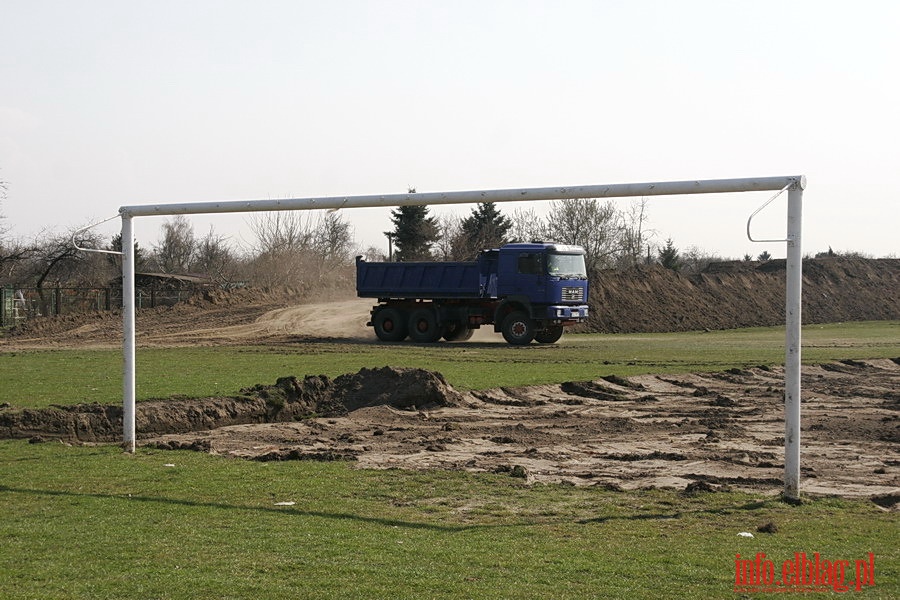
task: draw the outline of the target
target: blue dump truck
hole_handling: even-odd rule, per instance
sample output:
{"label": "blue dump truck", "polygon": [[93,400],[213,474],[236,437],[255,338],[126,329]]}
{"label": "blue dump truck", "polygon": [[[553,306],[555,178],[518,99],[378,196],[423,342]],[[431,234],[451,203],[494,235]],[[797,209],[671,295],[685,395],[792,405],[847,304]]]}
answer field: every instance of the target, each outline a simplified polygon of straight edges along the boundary
{"label": "blue dump truck", "polygon": [[534,340],[543,343],[555,343],[562,335],[564,327],[585,321],[588,315],[588,286],[583,249],[577,246],[538,242],[508,244],[496,249],[482,251],[475,262],[368,262],[357,256],[357,293],[359,297],[379,299],[372,310],[370,323],[379,339],[386,342],[398,342],[409,338],[415,342],[458,341],[470,339],[474,329],[489,324],[511,344],[524,345]]}

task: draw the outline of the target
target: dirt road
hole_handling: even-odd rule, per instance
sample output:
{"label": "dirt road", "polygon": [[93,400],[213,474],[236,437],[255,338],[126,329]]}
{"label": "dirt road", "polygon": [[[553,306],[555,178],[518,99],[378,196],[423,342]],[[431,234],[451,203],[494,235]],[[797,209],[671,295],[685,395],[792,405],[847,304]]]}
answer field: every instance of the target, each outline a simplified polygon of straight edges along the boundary
{"label": "dirt road", "polygon": [[[332,339],[375,342],[372,328],[366,326],[374,300],[355,298],[348,300],[288,305],[269,302],[250,302],[223,306],[186,304],[138,311],[136,321],[136,341],[139,347],[220,346],[309,339]],[[108,312],[38,319],[13,336],[0,339],[0,352],[44,348],[120,348],[122,341],[121,313]],[[504,343],[500,335],[486,327],[476,331],[473,340]]]}

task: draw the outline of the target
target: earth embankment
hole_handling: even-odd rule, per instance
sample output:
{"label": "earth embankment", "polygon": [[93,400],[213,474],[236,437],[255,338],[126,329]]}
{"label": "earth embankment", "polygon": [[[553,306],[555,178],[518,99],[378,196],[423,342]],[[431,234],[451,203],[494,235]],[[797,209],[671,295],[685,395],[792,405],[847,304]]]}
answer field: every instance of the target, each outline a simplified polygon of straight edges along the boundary
{"label": "earth embankment", "polygon": [[[715,263],[700,274],[686,275],[655,265],[599,272],[591,281],[590,298],[592,316],[584,331],[608,333],[630,333],[730,329],[784,324],[785,318],[785,260],[773,260],[761,263],[751,262]],[[804,324],[900,319],[900,259],[862,259],[837,257],[805,260],[803,266],[802,318]]]}

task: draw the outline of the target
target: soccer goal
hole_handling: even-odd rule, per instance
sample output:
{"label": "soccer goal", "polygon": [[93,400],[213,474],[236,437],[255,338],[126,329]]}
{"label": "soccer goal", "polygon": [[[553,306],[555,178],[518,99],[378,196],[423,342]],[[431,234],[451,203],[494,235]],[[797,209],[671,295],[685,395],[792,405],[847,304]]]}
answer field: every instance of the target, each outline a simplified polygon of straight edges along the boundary
{"label": "soccer goal", "polygon": [[788,190],[787,235],[784,240],[764,240],[786,242],[785,445],[784,497],[793,500],[799,499],[800,452],[801,326],[802,262],[801,245],[802,196],[806,184],[805,176],[774,177],[554,187],[331,197],[122,206],[117,216],[121,217],[124,333],[123,427],[124,447],[131,452],[135,452],[135,372],[135,274],[133,220],[138,217],[149,216],[325,209],[348,209],[364,207],[391,207],[413,205],[464,204],[473,203],[607,198],[771,191],[779,192],[772,199]]}

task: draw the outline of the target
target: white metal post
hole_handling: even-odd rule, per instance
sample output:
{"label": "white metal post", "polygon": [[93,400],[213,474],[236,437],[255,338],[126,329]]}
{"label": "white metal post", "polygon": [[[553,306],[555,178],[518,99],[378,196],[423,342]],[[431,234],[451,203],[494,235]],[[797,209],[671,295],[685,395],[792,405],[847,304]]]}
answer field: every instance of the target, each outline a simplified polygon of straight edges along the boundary
{"label": "white metal post", "polygon": [[802,252],[801,240],[802,200],[805,178],[801,178],[788,192],[786,279],[785,420],[785,452],[784,497],[789,500],[799,500],[800,465],[801,361]]}
{"label": "white metal post", "polygon": [[135,382],[136,365],[135,320],[135,262],[133,224],[132,216],[123,212],[121,237],[122,247],[123,324],[123,339],[124,372],[123,383],[123,446],[127,452],[134,453],[136,436],[135,419],[135,399],[136,395]]}

